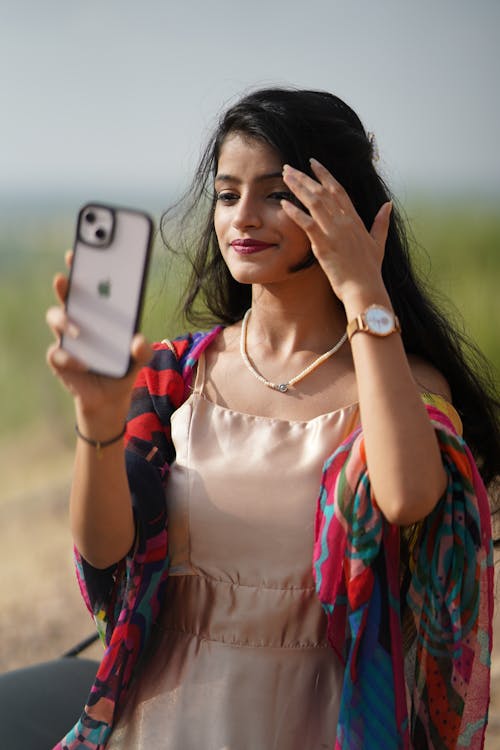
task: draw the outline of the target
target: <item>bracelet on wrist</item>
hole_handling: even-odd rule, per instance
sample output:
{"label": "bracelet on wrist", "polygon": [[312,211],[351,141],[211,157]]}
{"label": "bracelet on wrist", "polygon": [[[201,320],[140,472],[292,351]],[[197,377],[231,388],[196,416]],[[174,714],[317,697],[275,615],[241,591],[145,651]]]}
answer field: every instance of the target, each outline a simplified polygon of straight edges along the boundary
{"label": "bracelet on wrist", "polygon": [[107,440],[95,440],[86,436],[82,434],[77,424],[75,424],[75,431],[77,436],[82,440],[88,444],[96,448],[97,456],[100,459],[102,455],[102,449],[113,444],[117,442],[124,436],[126,429],[126,424],[124,424],[123,428],[120,433],[111,438]]}

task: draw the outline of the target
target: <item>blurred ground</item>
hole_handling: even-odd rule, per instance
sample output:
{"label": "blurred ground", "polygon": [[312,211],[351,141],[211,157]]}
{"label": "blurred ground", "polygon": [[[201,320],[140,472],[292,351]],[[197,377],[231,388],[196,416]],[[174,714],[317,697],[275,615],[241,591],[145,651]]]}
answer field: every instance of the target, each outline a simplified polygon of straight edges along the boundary
{"label": "blurred ground", "polygon": [[[0,672],[55,658],[93,632],[93,624],[81,599],[72,566],[72,550],[68,524],[68,496],[72,459],[71,448],[55,435],[51,437],[44,432],[43,436],[33,433],[23,441],[8,445],[0,445],[0,473],[2,480],[0,495],[0,551],[2,562],[0,568]],[[495,644],[492,674],[492,700],[486,750],[497,750],[500,745],[500,605],[495,616]],[[84,653],[90,658],[98,658],[103,651],[97,643]]]}
{"label": "blurred ground", "polygon": [[[72,566],[72,548],[68,520],[68,498],[72,461],[70,449],[55,436],[51,437],[44,432],[43,437],[35,433],[11,444],[0,446],[0,473],[2,480],[0,495],[0,551],[2,562],[0,569],[0,672],[60,656],[77,642],[93,632],[93,623],[81,599]],[[96,650],[88,655],[98,657],[100,646]]]}

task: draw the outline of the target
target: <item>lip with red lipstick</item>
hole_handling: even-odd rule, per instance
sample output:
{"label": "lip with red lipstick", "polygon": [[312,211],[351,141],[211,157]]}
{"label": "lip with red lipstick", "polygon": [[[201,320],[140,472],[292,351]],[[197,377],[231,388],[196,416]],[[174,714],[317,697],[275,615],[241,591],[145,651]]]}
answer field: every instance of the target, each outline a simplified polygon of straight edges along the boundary
{"label": "lip with red lipstick", "polygon": [[241,255],[247,255],[260,252],[268,248],[273,246],[273,243],[264,242],[250,238],[246,238],[244,239],[238,239],[234,240],[230,243],[235,252]]}

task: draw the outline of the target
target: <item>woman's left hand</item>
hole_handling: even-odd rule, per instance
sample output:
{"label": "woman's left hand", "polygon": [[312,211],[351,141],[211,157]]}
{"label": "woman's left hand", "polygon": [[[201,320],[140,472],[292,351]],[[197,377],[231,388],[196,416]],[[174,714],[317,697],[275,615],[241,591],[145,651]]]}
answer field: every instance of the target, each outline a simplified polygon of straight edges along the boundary
{"label": "woman's left hand", "polygon": [[315,159],[311,159],[311,167],[318,181],[286,164],[283,169],[283,178],[286,185],[310,213],[306,212],[287,200],[283,200],[281,204],[288,216],[307,234],[314,254],[330,282],[334,292],[339,299],[344,300],[349,294],[379,287],[382,283],[381,268],[389,226],[392,202],[384,203],[375,217],[369,232],[355,209],[346,191],[324,166]]}

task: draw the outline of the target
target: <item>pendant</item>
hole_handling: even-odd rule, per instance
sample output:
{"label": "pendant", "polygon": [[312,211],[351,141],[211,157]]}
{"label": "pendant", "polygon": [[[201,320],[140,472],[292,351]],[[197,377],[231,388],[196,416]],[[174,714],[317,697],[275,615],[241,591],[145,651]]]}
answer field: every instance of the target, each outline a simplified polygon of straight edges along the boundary
{"label": "pendant", "polygon": [[277,390],[283,393],[287,392],[288,388],[288,383],[282,383],[277,386]]}

